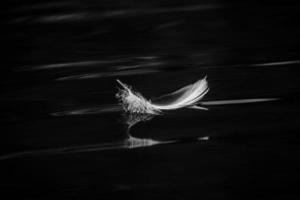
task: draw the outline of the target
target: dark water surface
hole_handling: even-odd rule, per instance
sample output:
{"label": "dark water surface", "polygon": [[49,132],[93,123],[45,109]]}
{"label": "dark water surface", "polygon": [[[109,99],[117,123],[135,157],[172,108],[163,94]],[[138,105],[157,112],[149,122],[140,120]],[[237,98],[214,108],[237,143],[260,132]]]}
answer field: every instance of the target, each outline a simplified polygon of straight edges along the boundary
{"label": "dark water surface", "polygon": [[[115,199],[120,198],[143,199],[296,199],[300,196],[296,186],[300,179],[299,164],[300,142],[299,131],[300,47],[298,15],[300,8],[296,3],[259,1],[183,1],[93,1],[20,1],[12,0],[3,5],[2,37],[5,51],[2,61],[1,96],[0,167],[0,192],[11,199],[17,196],[21,199]],[[206,75],[210,89],[202,103],[209,111],[186,109],[171,111],[159,116],[125,115],[115,98],[117,78],[129,84],[148,98],[155,98],[201,79]]]}

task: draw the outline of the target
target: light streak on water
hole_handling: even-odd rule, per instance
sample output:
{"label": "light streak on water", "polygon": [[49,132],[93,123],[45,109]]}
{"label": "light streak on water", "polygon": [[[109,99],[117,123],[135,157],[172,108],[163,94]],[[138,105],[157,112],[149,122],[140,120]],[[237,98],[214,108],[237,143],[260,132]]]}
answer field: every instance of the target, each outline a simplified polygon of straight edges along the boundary
{"label": "light streak on water", "polygon": [[0,156],[0,160],[4,160],[22,157],[54,155],[62,154],[66,154],[83,153],[100,151],[120,149],[128,149],[143,148],[157,145],[170,144],[178,142],[179,141],[174,140],[160,141],[148,138],[138,138],[130,135],[126,139],[114,142],[108,143],[102,143],[86,145],[68,146],[69,147],[54,148],[34,150],[23,151],[1,155]]}
{"label": "light streak on water", "polygon": [[201,104],[206,106],[219,105],[223,105],[236,104],[240,104],[257,103],[262,102],[277,101],[281,99],[277,98],[251,98],[249,99],[242,99],[226,100],[209,101],[205,101],[201,102]]}
{"label": "light streak on water", "polygon": [[[51,113],[50,115],[55,116],[59,116],[78,115],[87,115],[98,114],[109,113],[118,112],[122,111],[122,107],[119,105],[107,105],[103,106],[91,107],[88,108],[76,109]],[[259,103],[277,101],[282,100],[279,98],[255,98],[251,99],[241,99],[223,100],[205,101],[201,102],[201,105],[208,106],[213,106],[232,105],[244,104]],[[198,107],[199,106],[195,106],[193,107],[188,107],[193,109],[208,110],[208,108]]]}
{"label": "light streak on water", "polygon": [[253,66],[262,66],[260,67],[269,66],[280,66],[284,65],[299,64],[300,62],[300,60],[291,60],[287,61],[282,61],[274,62],[260,63],[252,65]]}
{"label": "light streak on water", "polygon": [[57,63],[45,65],[36,66],[29,69],[34,70],[52,69],[62,68],[75,67],[81,67],[93,65],[102,64],[106,64],[115,62],[117,61],[103,60],[105,61],[100,60],[100,61],[95,60],[92,60],[88,61],[83,61],[73,62]]}
{"label": "light streak on water", "polygon": [[125,76],[130,75],[147,74],[160,72],[159,70],[149,69],[137,69],[135,70],[126,70],[114,72],[94,73],[81,74],[77,75],[66,76],[55,79],[57,81],[76,80],[90,79],[106,77],[115,76]]}
{"label": "light streak on water", "polygon": [[198,140],[202,141],[206,141],[210,139],[210,137],[208,136],[204,136],[206,137],[199,137]]}

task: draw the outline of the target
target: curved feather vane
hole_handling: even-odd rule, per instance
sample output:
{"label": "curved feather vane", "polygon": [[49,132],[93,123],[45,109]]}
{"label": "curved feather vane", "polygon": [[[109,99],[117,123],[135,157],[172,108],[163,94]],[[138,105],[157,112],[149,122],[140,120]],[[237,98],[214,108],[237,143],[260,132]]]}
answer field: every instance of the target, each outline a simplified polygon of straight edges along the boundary
{"label": "curved feather vane", "polygon": [[202,109],[207,110],[205,108],[198,106],[199,102],[209,90],[207,81],[206,77],[200,80],[199,80],[192,84],[186,86],[176,91],[163,96],[167,97],[172,100],[167,103],[152,103],[152,101],[145,98],[139,93],[133,90],[132,87],[118,80],[116,81],[122,86],[119,90],[116,96],[119,100],[123,108],[126,112],[133,113],[159,114],[164,110],[173,110],[186,107],[196,109]]}

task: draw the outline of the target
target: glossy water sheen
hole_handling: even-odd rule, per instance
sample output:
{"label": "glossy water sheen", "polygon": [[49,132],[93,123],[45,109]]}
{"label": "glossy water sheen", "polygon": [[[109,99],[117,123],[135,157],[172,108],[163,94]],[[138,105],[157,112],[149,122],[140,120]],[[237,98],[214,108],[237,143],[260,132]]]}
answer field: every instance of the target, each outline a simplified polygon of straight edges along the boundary
{"label": "glossy water sheen", "polygon": [[[21,199],[118,199],[122,198],[145,199],[299,199],[299,191],[294,189],[300,177],[299,170],[299,91],[300,35],[298,19],[299,7],[296,3],[256,1],[183,1],[118,1],[78,1],[20,1],[12,0],[2,4],[2,46],[1,73],[0,190],[2,196],[8,196],[12,199],[17,196]],[[181,109],[165,112],[156,116],[124,113],[115,96],[117,89],[116,79],[120,79],[142,93],[145,98],[160,102],[155,98],[176,90],[203,78],[206,74],[210,90],[202,100],[202,105],[209,110]]]}

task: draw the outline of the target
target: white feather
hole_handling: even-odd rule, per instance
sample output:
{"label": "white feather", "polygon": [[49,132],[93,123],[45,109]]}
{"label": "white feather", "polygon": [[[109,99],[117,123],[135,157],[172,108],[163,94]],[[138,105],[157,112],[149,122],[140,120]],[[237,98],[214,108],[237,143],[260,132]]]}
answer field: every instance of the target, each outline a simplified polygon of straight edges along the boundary
{"label": "white feather", "polygon": [[119,90],[116,96],[119,100],[123,108],[126,112],[133,113],[160,114],[164,110],[173,110],[186,107],[188,108],[201,109],[207,109],[196,105],[200,103],[199,102],[209,90],[207,81],[206,77],[200,80],[199,80],[192,84],[186,86],[172,93],[167,95],[171,97],[177,96],[172,101],[164,104],[153,103],[145,98],[139,93],[135,91],[129,86],[117,79],[117,81],[122,87],[122,89],[119,88]]}

